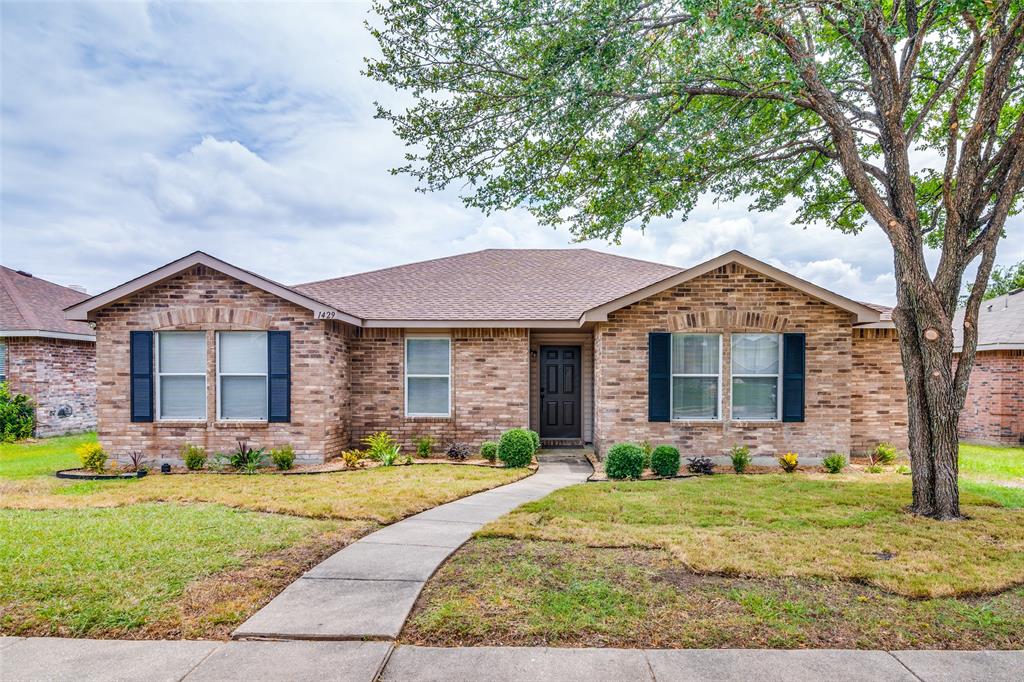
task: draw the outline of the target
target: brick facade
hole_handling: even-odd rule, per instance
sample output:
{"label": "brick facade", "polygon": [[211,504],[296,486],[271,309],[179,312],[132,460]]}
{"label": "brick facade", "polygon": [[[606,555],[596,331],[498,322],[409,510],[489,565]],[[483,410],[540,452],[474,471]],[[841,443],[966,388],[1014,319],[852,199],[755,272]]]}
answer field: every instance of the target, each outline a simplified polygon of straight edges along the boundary
{"label": "brick facade", "polygon": [[[734,263],[613,312],[595,328],[595,445],[600,452],[618,441],[646,441],[676,445],[686,455],[723,455],[734,445],[747,444],[755,454],[774,454],[790,451],[813,457],[835,452],[849,453],[851,445],[852,314]],[[797,423],[737,421],[730,417],[730,334],[734,332],[802,332],[806,334],[805,422]],[[653,331],[723,333],[721,397],[722,417],[720,421],[648,422],[647,359],[648,332]]]}
{"label": "brick facade", "polygon": [[94,342],[37,337],[8,337],[3,339],[6,346],[6,372],[11,390],[31,397],[36,406],[36,436],[43,437],[90,430],[96,427],[96,352]]}
{"label": "brick facade", "polygon": [[[178,460],[180,447],[186,442],[206,447],[209,453],[233,451],[239,438],[247,438],[251,446],[272,448],[291,443],[299,459],[318,461],[339,451],[347,441],[344,412],[347,408],[347,390],[342,338],[346,333],[341,323],[315,321],[310,311],[201,265],[97,311],[96,315],[98,388],[97,398],[100,441],[113,456],[122,456],[128,450],[143,450],[151,459]],[[205,420],[131,423],[129,372],[129,332],[133,330],[169,331],[174,330],[205,331],[207,336],[207,416]],[[291,423],[243,422],[217,421],[215,331],[289,330],[291,334]]]}
{"label": "brick facade", "polygon": [[998,445],[1024,445],[1024,350],[978,351],[972,371],[968,391],[959,422],[960,439],[975,443]]}
{"label": "brick facade", "polygon": [[514,427],[526,427],[529,422],[529,334],[527,329],[450,329],[452,348],[452,412],[449,418],[406,417],[404,403],[404,347],[406,332],[400,329],[364,329],[351,339],[350,371],[351,389],[351,435],[353,444],[375,431],[385,430],[396,437],[408,452],[414,449],[413,440],[420,435],[434,435],[441,447],[453,441],[465,442],[475,449],[485,440],[495,440],[503,430]]}
{"label": "brick facade", "polygon": [[906,397],[906,389],[897,334],[894,329],[854,329],[853,334],[853,370],[850,386],[851,424],[851,443],[850,450],[852,454],[868,454],[879,442],[890,442],[903,451],[908,447],[908,407]]}

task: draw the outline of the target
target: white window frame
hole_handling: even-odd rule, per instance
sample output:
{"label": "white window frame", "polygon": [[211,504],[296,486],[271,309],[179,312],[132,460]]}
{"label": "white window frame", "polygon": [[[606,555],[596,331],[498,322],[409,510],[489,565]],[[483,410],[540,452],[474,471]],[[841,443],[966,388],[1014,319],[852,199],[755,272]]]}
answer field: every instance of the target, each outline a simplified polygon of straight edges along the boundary
{"label": "white window frame", "polygon": [[157,332],[153,334],[153,340],[154,346],[153,353],[156,382],[154,399],[155,419],[161,422],[183,422],[188,423],[200,421],[207,421],[208,415],[207,399],[208,395],[208,379],[206,367],[206,357],[207,340],[205,331],[181,330],[171,330],[171,333],[201,333],[204,337],[204,370],[202,374],[204,380],[203,389],[203,417],[163,418],[160,404],[162,376],[197,376],[201,375],[195,372],[189,373],[165,372],[161,371],[159,351],[160,347],[160,335],[166,332]]}
{"label": "white window frame", "polygon": [[674,411],[674,381],[675,377],[699,378],[717,377],[717,396],[716,417],[670,417],[671,421],[680,422],[698,421],[703,422],[719,422],[723,420],[722,406],[723,337],[723,333],[711,332],[673,332],[671,337],[680,336],[705,336],[712,335],[718,338],[718,374],[709,374],[677,373],[674,363],[674,342],[670,341],[670,362],[671,366],[670,379],[670,416]]}
{"label": "white window frame", "polygon": [[7,382],[7,361],[8,349],[5,338],[0,338],[0,383]]}
{"label": "white window frame", "polygon": [[[267,422],[269,417],[269,358],[266,373],[223,373],[220,367],[221,353],[220,342],[222,334],[236,333],[231,331],[216,331],[215,335],[216,373],[216,412],[218,421],[231,422]],[[226,377],[263,377],[268,399],[267,417],[229,418],[223,416],[221,407],[222,385],[221,378]]]}
{"label": "white window frame", "polygon": [[[734,421],[755,422],[764,422],[768,423],[781,422],[782,412],[782,401],[783,353],[783,334],[774,333],[778,341],[778,369],[775,375],[777,385],[776,414],[774,418],[763,419],[737,418]],[[732,358],[732,352],[730,358],[730,418],[733,417],[735,394],[733,383],[734,378],[764,378],[774,376],[770,374],[739,374],[733,373]],[[730,335],[730,348],[733,348],[733,338],[737,336],[750,335],[765,335],[769,332],[735,332]]]}
{"label": "white window frame", "polygon": [[[404,343],[404,356],[403,360],[404,382],[404,411],[406,417],[450,418],[451,414],[453,385],[452,376],[452,340],[450,336],[426,335],[406,336]],[[447,411],[443,413],[413,413],[409,411],[409,378],[446,378],[448,382],[448,392]],[[448,374],[410,374],[408,370],[409,366],[408,355],[409,342],[421,340],[444,340],[448,342]]]}

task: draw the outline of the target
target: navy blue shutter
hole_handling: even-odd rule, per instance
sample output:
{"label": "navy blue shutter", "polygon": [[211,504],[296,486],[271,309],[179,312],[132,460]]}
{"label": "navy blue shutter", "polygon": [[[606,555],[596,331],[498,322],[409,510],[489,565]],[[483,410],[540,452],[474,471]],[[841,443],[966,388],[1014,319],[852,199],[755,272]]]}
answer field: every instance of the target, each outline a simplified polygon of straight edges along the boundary
{"label": "navy blue shutter", "polygon": [[131,422],[152,422],[154,418],[153,401],[153,331],[130,331],[130,388]]}
{"label": "navy blue shutter", "polygon": [[268,422],[290,422],[290,331],[268,331]]}
{"label": "navy blue shutter", "polygon": [[662,332],[651,332],[648,336],[649,365],[648,370],[649,414],[649,422],[665,422],[670,421],[671,379],[671,334]]}
{"label": "navy blue shutter", "polygon": [[782,421],[787,422],[804,422],[805,386],[806,343],[804,333],[788,333],[783,335],[783,358]]}

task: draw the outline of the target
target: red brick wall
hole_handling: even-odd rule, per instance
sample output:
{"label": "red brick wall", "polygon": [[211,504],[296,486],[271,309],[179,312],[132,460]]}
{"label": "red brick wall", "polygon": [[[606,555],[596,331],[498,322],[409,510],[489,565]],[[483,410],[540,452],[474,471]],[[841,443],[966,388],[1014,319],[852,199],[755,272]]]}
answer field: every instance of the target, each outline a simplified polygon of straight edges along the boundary
{"label": "red brick wall", "polygon": [[433,435],[442,446],[452,441],[465,442],[476,449],[482,441],[496,439],[503,430],[514,427],[527,427],[529,422],[529,335],[526,329],[450,329],[452,341],[452,413],[450,418],[406,417],[404,411],[404,331],[395,329],[364,329],[350,340],[351,428],[353,445],[374,431],[386,430],[401,441],[406,452],[414,450],[413,439],[421,435]]}
{"label": "red brick wall", "polygon": [[[736,444],[746,444],[757,454],[774,454],[792,450],[812,458],[835,451],[849,453],[851,441],[852,314],[747,269],[733,264],[611,313],[607,322],[598,323],[595,332],[595,444],[600,452],[616,442],[649,440],[653,444],[667,443],[678,446],[685,455],[722,455]],[[735,421],[730,419],[729,333],[746,331],[804,332],[807,336],[805,423]],[[653,331],[723,332],[722,422],[648,422],[647,333]]]}
{"label": "red brick wall", "polygon": [[894,329],[854,329],[853,334],[853,371],[851,379],[851,453],[856,454],[868,454],[879,442],[891,442],[904,451],[908,446],[906,389],[897,334]]}
{"label": "red brick wall", "polygon": [[3,340],[7,347],[8,378],[12,391],[29,395],[36,404],[36,435],[42,437],[90,430],[96,427],[96,359],[95,344],[91,342],[35,337],[9,337]]}
{"label": "red brick wall", "polygon": [[[337,452],[348,442],[345,422],[348,403],[343,349],[344,329],[340,323],[316,321],[308,310],[203,266],[198,266],[97,312],[97,369],[100,379],[97,391],[99,439],[113,456],[121,455],[128,450],[142,450],[151,458],[176,459],[181,445],[187,442],[206,447],[209,453],[232,451],[238,438],[247,438],[253,447],[279,447],[290,442],[301,459],[319,460]],[[130,422],[129,337],[130,330],[201,330],[207,333],[207,418],[201,421],[136,423]],[[216,418],[216,373],[214,336],[217,330],[291,330],[291,423],[241,422],[218,422]]]}
{"label": "red brick wall", "polygon": [[1024,350],[978,351],[972,371],[968,391],[959,422],[959,433],[962,440],[976,443],[1002,445],[1024,445]]}

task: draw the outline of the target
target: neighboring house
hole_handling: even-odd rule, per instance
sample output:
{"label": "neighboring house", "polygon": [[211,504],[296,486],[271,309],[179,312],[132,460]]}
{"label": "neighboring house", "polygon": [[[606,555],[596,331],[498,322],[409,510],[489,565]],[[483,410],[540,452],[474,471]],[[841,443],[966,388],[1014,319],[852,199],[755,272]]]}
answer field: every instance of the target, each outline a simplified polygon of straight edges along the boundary
{"label": "neighboring house", "polygon": [[583,249],[487,250],[295,286],[284,286],[198,251],[67,309],[67,318],[97,325],[99,438],[114,454],[137,448],[170,459],[185,441],[226,452],[242,437],[255,446],[291,444],[304,459],[317,461],[354,445],[373,431],[388,430],[410,450],[415,436],[431,434],[441,442],[464,441],[474,447],[511,427],[530,426],[549,444],[593,443],[599,453],[624,440],[677,444],[687,454],[722,454],[741,443],[764,455],[794,450],[807,457],[865,451],[882,439],[906,444],[906,403],[896,335],[884,309],[856,302],[735,251],[686,270]]}
{"label": "neighboring house", "polygon": [[[982,302],[978,320],[978,344],[967,395],[959,421],[960,439],[975,443],[1002,445],[1024,445],[1024,288]],[[959,351],[962,345],[963,312],[961,308],[954,319],[955,350]]]}
{"label": "neighboring house", "polygon": [[66,319],[62,309],[89,297],[84,291],[59,285],[33,276],[28,273],[0,266],[0,381],[8,381],[12,391],[29,395],[36,405],[36,436],[48,436],[93,429],[96,423],[95,400],[95,334],[88,323]]}

